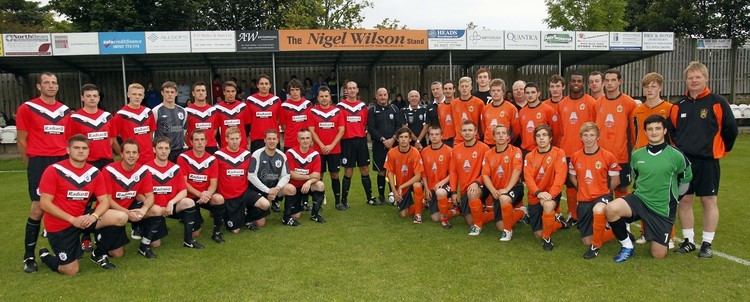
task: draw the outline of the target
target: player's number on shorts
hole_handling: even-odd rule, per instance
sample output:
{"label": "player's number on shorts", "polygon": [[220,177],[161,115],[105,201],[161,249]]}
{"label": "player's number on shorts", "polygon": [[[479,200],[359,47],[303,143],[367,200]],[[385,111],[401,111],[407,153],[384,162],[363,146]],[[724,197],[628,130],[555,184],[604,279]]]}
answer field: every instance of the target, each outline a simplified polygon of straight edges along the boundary
{"label": "player's number on shorts", "polygon": [[665,238],[664,243],[667,243],[669,239],[669,233],[664,233]]}

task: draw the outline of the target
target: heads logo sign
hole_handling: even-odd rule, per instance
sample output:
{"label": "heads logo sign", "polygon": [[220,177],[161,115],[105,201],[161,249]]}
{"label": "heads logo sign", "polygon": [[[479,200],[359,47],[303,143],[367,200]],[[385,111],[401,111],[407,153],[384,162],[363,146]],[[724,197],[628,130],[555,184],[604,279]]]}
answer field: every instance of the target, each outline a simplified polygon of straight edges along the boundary
{"label": "heads logo sign", "polygon": [[429,49],[466,49],[466,30],[444,29],[433,29],[428,31],[428,43]]}
{"label": "heads logo sign", "polygon": [[99,46],[101,54],[145,54],[145,39],[144,32],[101,32],[99,35]]}
{"label": "heads logo sign", "polygon": [[6,56],[52,56],[51,38],[51,34],[3,34],[4,54]]}

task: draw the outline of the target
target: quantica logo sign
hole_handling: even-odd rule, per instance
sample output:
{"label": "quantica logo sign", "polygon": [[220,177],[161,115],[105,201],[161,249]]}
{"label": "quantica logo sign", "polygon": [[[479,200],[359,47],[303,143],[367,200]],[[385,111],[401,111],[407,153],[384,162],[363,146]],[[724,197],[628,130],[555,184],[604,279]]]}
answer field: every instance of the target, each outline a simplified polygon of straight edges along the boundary
{"label": "quantica logo sign", "polygon": [[279,35],[280,51],[306,51],[347,50],[427,50],[427,31],[421,30],[280,30]]}

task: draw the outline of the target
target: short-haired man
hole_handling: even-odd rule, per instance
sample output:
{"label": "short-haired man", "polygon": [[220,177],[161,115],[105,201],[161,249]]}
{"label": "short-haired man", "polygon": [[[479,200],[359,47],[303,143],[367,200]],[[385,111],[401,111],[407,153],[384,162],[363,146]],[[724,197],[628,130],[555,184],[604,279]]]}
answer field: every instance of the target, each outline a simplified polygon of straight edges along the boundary
{"label": "short-haired man", "polygon": [[[233,233],[239,233],[241,227],[247,219],[246,214],[246,208],[252,206],[250,214],[257,215],[248,219],[254,223],[266,216],[270,205],[269,203],[248,205],[249,195],[247,175],[250,164],[250,158],[251,154],[246,148],[241,148],[240,143],[241,142],[240,129],[236,127],[229,127],[226,132],[224,146],[213,155],[217,158],[218,166],[218,187],[216,192],[223,197],[226,212],[225,219],[225,223],[227,230]],[[257,229],[257,224],[249,224],[252,230]]]}
{"label": "short-haired man", "polygon": [[380,87],[376,92],[376,103],[368,111],[367,128],[372,140],[372,150],[373,166],[378,172],[377,178],[378,200],[370,204],[383,205],[385,201],[386,171],[383,166],[385,161],[388,150],[397,145],[395,132],[405,124],[406,124],[405,117],[395,104],[389,104],[389,96],[386,88]]}
{"label": "short-haired man", "polygon": [[664,258],[668,253],[668,244],[675,217],[679,196],[687,193],[689,185],[693,177],[690,162],[685,155],[667,143],[665,139],[667,132],[667,119],[657,115],[652,115],[645,120],[643,126],[646,130],[649,142],[647,146],[633,152],[631,161],[635,177],[635,191],[624,197],[616,199],[608,204],[606,208],[607,219],[616,237],[620,242],[622,246],[619,253],[613,258],[615,262],[624,262],[634,255],[632,237],[627,230],[626,224],[642,219],[646,225],[645,238],[651,242],[651,255],[658,259]]}
{"label": "short-haired man", "polygon": [[310,100],[305,100],[302,94],[304,88],[298,79],[292,79],[287,86],[287,90],[289,97],[281,104],[280,117],[280,124],[284,132],[284,149],[288,150],[299,145],[297,134],[301,129],[307,129],[309,124],[308,120],[308,116],[313,104]]}
{"label": "short-haired man", "polygon": [[509,102],[504,100],[505,90],[505,82],[501,79],[493,79],[489,85],[490,99],[488,103],[484,106],[484,110],[482,114],[482,121],[485,135],[483,142],[492,149],[496,143],[494,139],[493,129],[499,125],[503,125],[507,128],[508,132],[515,135],[520,129],[520,122],[517,109]]}
{"label": "short-haired man", "polygon": [[271,92],[271,77],[267,75],[263,74],[258,76],[257,92],[247,97],[248,111],[248,121],[252,126],[250,130],[250,151],[254,152],[259,149],[263,149],[265,132],[268,129],[278,129],[281,106],[281,99]]}
{"label": "short-haired man", "polygon": [[477,85],[477,91],[474,92],[473,95],[488,104],[492,99],[490,89],[491,74],[489,70],[485,68],[479,68],[475,74],[475,78]]}
{"label": "short-haired man", "polygon": [[192,148],[192,133],[197,130],[203,130],[206,134],[206,151],[211,154],[215,153],[218,149],[218,144],[216,140],[217,125],[213,122],[216,118],[215,112],[216,108],[209,104],[207,100],[207,85],[200,81],[193,84],[192,89],[192,95],[193,101],[189,103],[185,110],[187,115],[186,130],[186,143],[189,148]]}
{"label": "short-haired man", "polygon": [[[291,196],[297,193],[294,187],[289,185],[290,175],[286,157],[283,152],[277,149],[279,138],[278,133],[273,129],[267,129],[264,140],[265,144],[264,148],[257,150],[251,155],[250,166],[248,172],[248,179],[251,184],[248,202],[248,215],[246,221],[251,229],[265,225],[265,217],[268,214],[266,205],[276,202],[285,196]],[[281,223],[291,226],[297,226],[301,224],[295,219],[291,217],[284,217]]]}
{"label": "short-haired man", "polygon": [[[553,74],[549,79],[548,84],[549,98],[543,101],[543,102],[551,107],[559,117],[559,114],[561,103],[564,97],[564,91],[566,86],[565,79],[561,76],[557,74]],[[553,145],[559,147],[561,143],[563,132],[559,129],[553,129]]]}
{"label": "short-haired man", "polygon": [[23,260],[25,272],[32,273],[38,270],[35,260],[35,252],[37,240],[41,228],[42,210],[39,203],[40,199],[38,191],[41,176],[47,167],[66,158],[66,139],[64,135],[68,122],[69,108],[56,99],[59,86],[55,75],[48,72],[42,72],[37,78],[36,88],[41,95],[20,105],[16,111],[17,129],[17,145],[23,161],[27,166],[28,193],[31,203],[29,214],[25,227],[25,237],[24,242],[25,250]]}
{"label": "short-haired man", "polygon": [[[465,121],[469,121],[475,125],[476,128],[483,124],[481,120],[483,110],[485,105],[485,101],[475,97],[471,94],[472,90],[472,81],[470,77],[463,77],[459,79],[459,97],[451,103],[451,112],[456,132],[461,133]],[[455,144],[457,145],[463,141],[463,135],[460,135],[455,138]],[[478,139],[481,139],[481,133],[482,129],[474,129]]]}
{"label": "short-haired man", "polygon": [[309,129],[311,133],[314,144],[314,149],[321,154],[321,181],[323,173],[328,172],[330,176],[330,181],[335,200],[335,206],[341,205],[341,183],[338,176],[341,163],[341,140],[345,132],[345,120],[341,110],[336,106],[332,105],[331,92],[327,86],[321,86],[317,92],[317,96],[318,104],[311,108],[309,117],[310,123]]}
{"label": "short-haired man", "polygon": [[[528,101],[526,106],[520,109],[519,116],[521,131],[519,136],[521,140],[520,146],[526,153],[536,149],[536,140],[535,136],[536,128],[541,125],[548,125],[553,132],[557,127],[558,117],[554,109],[547,104],[542,102],[539,97],[540,95],[539,87],[534,83],[528,83],[525,88],[526,97]],[[550,139],[554,139],[551,135]]]}
{"label": "short-haired man", "polygon": [[399,216],[404,217],[413,216],[413,223],[418,224],[422,224],[422,212],[424,208],[424,193],[421,181],[421,176],[423,172],[422,160],[418,150],[411,146],[411,142],[413,134],[409,128],[403,127],[398,130],[396,134],[398,145],[388,151],[384,166],[388,176],[391,192],[393,192],[394,199],[399,209]]}
{"label": "short-haired man", "polygon": [[287,150],[286,155],[288,162],[290,174],[290,180],[288,185],[294,186],[295,194],[286,197],[284,212],[285,222],[290,219],[299,220],[302,209],[302,201],[307,195],[312,196],[313,202],[310,219],[318,223],[324,223],[325,220],[321,214],[325,190],[324,184],[321,180],[321,157],[318,151],[311,148],[313,143],[310,129],[301,129],[297,134],[298,145]]}
{"label": "short-haired man", "polygon": [[422,180],[424,187],[425,199],[429,204],[429,209],[431,213],[431,217],[433,221],[440,221],[443,227],[449,228],[448,217],[450,216],[451,204],[449,200],[451,190],[449,186],[450,177],[449,172],[452,159],[452,148],[443,142],[442,135],[442,129],[436,125],[431,125],[428,130],[428,139],[431,144],[421,150],[421,155],[423,166]]}
{"label": "short-haired man", "polygon": [[152,146],[153,134],[156,128],[155,120],[150,109],[142,105],[145,89],[141,84],[136,83],[128,85],[127,93],[128,103],[115,113],[112,122],[114,129],[114,136],[118,137],[122,140],[133,139],[138,143],[140,151],[139,164],[145,164],[154,160],[154,154]]}
{"label": "short-haired man", "polygon": [[[44,225],[48,232],[48,240],[54,254],[45,248],[39,250],[40,259],[53,271],[72,276],[77,274],[79,270],[79,260],[83,254],[80,241],[80,233],[84,228],[96,233],[97,242],[95,250],[91,253],[91,260],[104,269],[116,268],[108,261],[107,247],[113,239],[105,229],[124,226],[128,216],[121,212],[110,210],[109,205],[110,200],[108,196],[106,186],[99,170],[86,162],[89,152],[87,138],[82,135],[75,135],[68,139],[67,148],[68,159],[60,161],[46,168],[42,175],[39,187],[40,197],[40,206],[44,213]],[[86,214],[86,204],[92,196],[96,196],[98,203],[97,207],[90,213]]]}
{"label": "short-haired man", "polygon": [[178,156],[184,151],[185,140],[186,113],[184,108],[176,104],[177,88],[176,84],[171,81],[166,81],[161,86],[162,103],[153,108],[152,111],[156,124],[156,128],[154,132],[154,137],[168,137],[170,140],[170,153],[168,158],[172,163],[176,162]]}
{"label": "short-haired man", "polygon": [[508,126],[501,124],[491,130],[496,145],[485,153],[482,171],[482,179],[484,186],[485,194],[492,196],[493,203],[494,217],[497,222],[496,227],[501,230],[500,241],[511,241],[514,225],[526,215],[526,210],[523,206],[524,188],[521,178],[523,162],[522,151],[517,147],[510,145],[512,134]]}
{"label": "short-haired man", "polygon": [[442,136],[443,142],[452,148],[456,134],[456,127],[454,124],[452,113],[452,103],[454,99],[454,83],[451,81],[445,81],[443,84],[443,94],[445,98],[443,102],[438,104],[438,109],[437,107],[439,124],[443,134]]}
{"label": "short-haired man", "polygon": [[555,247],[550,236],[561,228],[567,228],[567,224],[562,220],[560,215],[556,215],[555,210],[558,205],[563,185],[567,176],[567,164],[564,151],[552,145],[552,128],[547,125],[538,125],[533,133],[536,141],[535,148],[526,155],[524,163],[524,180],[528,189],[528,210],[531,226],[535,236],[542,239],[543,250],[550,251]]}
{"label": "short-haired man", "polygon": [[684,75],[686,79],[687,93],[679,102],[672,107],[670,116],[673,129],[672,138],[677,148],[683,152],[690,162],[694,177],[686,194],[679,202],[679,213],[683,236],[685,240],[680,246],[678,251],[682,253],[688,253],[695,250],[693,207],[693,195],[700,197],[703,210],[703,228],[701,249],[698,256],[702,258],[712,258],[712,244],[719,221],[718,197],[720,178],[720,169],[719,160],[732,150],[738,133],[737,123],[728,102],[721,96],[712,92],[708,87],[709,74],[706,66],[699,62],[691,62],[685,70]]}
{"label": "short-haired man", "polygon": [[415,134],[416,140],[413,140],[413,143],[420,151],[423,146],[427,144],[425,139],[427,131],[427,109],[420,105],[420,93],[416,90],[412,90],[407,93],[408,106],[402,109],[401,112],[404,118],[405,125]]}
{"label": "short-haired man", "polygon": [[524,80],[518,80],[513,83],[512,88],[513,99],[511,101],[516,107],[519,111],[527,105],[528,101],[525,93],[525,89],[527,84]]}
{"label": "short-haired man", "polygon": [[218,181],[218,163],[215,157],[206,151],[207,136],[205,131],[197,130],[192,133],[191,139],[193,148],[181,154],[177,160],[177,162],[185,177],[187,194],[190,199],[194,200],[198,208],[197,220],[194,229],[198,230],[193,236],[197,237],[202,224],[203,220],[200,214],[200,207],[206,208],[210,211],[213,218],[213,228],[211,239],[217,243],[224,243],[223,234],[219,231],[224,223],[225,210],[224,199],[222,195],[217,193]]}
{"label": "short-haired man", "polygon": [[[154,152],[156,156],[152,162],[146,164],[152,177],[154,200],[154,207],[156,212],[162,212],[166,216],[173,218],[179,218],[183,223],[183,247],[195,249],[201,249],[205,247],[192,237],[195,230],[197,218],[200,213],[197,208],[195,201],[187,197],[187,193],[184,172],[178,165],[168,160],[171,149],[171,144],[168,137],[161,137],[156,139],[153,145]],[[148,232],[157,233],[152,235],[152,244],[157,246],[160,245],[160,239],[167,235],[166,225],[166,221],[162,218],[159,223],[149,230],[141,230],[145,233]]]}
{"label": "short-haired man", "polygon": [[368,111],[367,105],[358,99],[359,90],[356,82],[352,81],[346,81],[344,85],[345,98],[336,105],[341,109],[346,122],[345,131],[341,144],[342,150],[342,164],[344,167],[344,178],[342,182],[342,192],[341,205],[336,207],[339,210],[345,210],[349,208],[348,197],[354,167],[359,167],[362,185],[366,195],[366,203],[371,204],[376,203],[372,196],[372,189],[370,176],[368,167],[370,163],[367,141]]}
{"label": "short-haired man", "polygon": [[[429,102],[426,108],[426,117],[427,128],[431,125],[440,125],[440,118],[438,108],[441,103],[445,102],[446,97],[444,95],[442,86],[442,82],[438,81],[433,81],[430,87],[432,98],[432,102]],[[428,145],[430,140],[427,140]],[[427,135],[426,133],[425,137],[426,139]]]}
{"label": "short-haired man", "polygon": [[605,94],[603,89],[604,75],[598,71],[594,71],[588,74],[588,83],[589,93],[596,101],[600,100]]}
{"label": "short-haired man", "polygon": [[[464,215],[466,222],[470,227],[468,236],[478,236],[481,232],[481,226],[476,224],[482,224],[484,220],[484,216],[482,200],[486,199],[487,196],[483,196],[481,172],[483,158],[489,148],[477,138],[477,126],[472,122],[468,120],[463,122],[461,130],[462,143],[455,146],[453,150],[450,171],[450,185],[453,203],[459,206],[460,213]],[[450,212],[451,216],[459,213]],[[460,202],[457,193],[460,193]]]}
{"label": "short-haired man", "polygon": [[[261,124],[253,124],[253,119],[250,117],[251,113],[246,102],[238,101],[236,97],[237,91],[237,84],[231,81],[225,81],[222,86],[224,96],[222,100],[215,104],[216,112],[214,113],[216,117],[214,121],[216,127],[220,133],[220,142],[226,141],[225,135],[229,127],[237,127],[240,132],[240,145],[242,149],[248,149],[248,144],[245,126],[249,123],[255,125]],[[257,126],[252,128],[259,128]]]}
{"label": "short-haired man", "polygon": [[612,193],[619,183],[619,174],[620,168],[613,154],[598,145],[599,135],[599,129],[594,122],[586,122],[579,130],[584,147],[571,155],[569,165],[569,181],[573,187],[578,188],[576,193],[578,202],[576,211],[579,219],[577,226],[581,234],[582,242],[589,247],[583,255],[584,259],[591,259],[597,256],[602,245],[615,237],[606,227],[606,218],[605,211],[606,205],[612,198]]}

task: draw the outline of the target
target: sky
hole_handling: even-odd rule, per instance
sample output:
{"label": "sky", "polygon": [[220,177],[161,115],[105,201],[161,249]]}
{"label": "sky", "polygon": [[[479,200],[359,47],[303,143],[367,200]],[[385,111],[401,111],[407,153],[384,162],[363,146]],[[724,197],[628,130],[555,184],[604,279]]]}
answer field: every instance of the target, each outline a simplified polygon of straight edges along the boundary
{"label": "sky", "polygon": [[544,0],[433,0],[373,0],[374,8],[369,8],[363,12],[365,19],[361,26],[368,28],[372,28],[386,18],[399,20],[401,25],[405,25],[410,29],[465,29],[468,23],[472,22],[482,28],[497,30],[546,30],[550,28],[542,21],[548,16]]}

